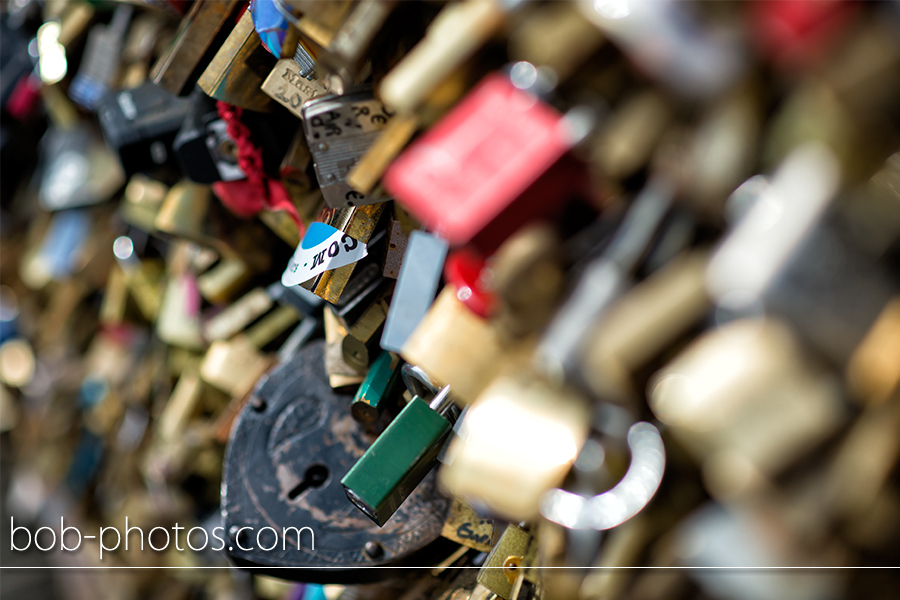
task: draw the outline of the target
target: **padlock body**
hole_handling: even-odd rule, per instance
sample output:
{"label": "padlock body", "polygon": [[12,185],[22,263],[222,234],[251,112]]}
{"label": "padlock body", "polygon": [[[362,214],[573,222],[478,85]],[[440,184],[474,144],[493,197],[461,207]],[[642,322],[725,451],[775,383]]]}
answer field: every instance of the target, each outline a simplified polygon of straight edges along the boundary
{"label": "padlock body", "polygon": [[341,482],[351,501],[380,526],[384,524],[429,472],[451,428],[450,422],[432,409],[420,397],[414,397],[350,470]]}

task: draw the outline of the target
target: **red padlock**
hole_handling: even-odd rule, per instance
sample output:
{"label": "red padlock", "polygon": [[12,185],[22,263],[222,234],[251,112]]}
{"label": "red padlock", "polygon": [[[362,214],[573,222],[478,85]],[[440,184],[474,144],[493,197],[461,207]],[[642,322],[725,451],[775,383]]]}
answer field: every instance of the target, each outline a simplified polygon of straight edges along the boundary
{"label": "red padlock", "polygon": [[496,73],[489,75],[442,120],[412,145],[391,165],[383,180],[390,193],[421,222],[455,246],[471,243],[486,255],[491,254],[508,235],[535,218],[551,216],[564,206],[574,188],[583,189],[584,169],[566,154],[574,141],[563,115],[535,96],[518,88],[504,75]]}

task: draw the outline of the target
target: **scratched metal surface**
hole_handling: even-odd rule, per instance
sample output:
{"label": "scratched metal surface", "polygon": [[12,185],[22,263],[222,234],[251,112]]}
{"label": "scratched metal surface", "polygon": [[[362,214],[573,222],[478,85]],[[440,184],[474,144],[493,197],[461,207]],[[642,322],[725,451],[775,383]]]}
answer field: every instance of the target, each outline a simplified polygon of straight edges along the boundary
{"label": "scratched metal surface", "polygon": [[[397,573],[387,570],[348,571],[356,567],[422,565],[455,547],[439,537],[449,509],[449,501],[438,493],[432,472],[383,528],[379,528],[349,502],[339,481],[366,449],[372,440],[350,414],[351,395],[337,394],[330,388],[323,366],[323,342],[317,341],[304,348],[289,362],[275,368],[259,386],[238,417],[227,451],[223,477],[222,502],[229,555],[238,566],[261,567],[291,566],[304,568],[293,572],[278,571],[279,576],[303,581],[334,582],[373,580]],[[264,527],[273,527],[279,534],[278,545],[271,551],[239,549],[234,538],[240,527],[253,527],[252,538],[240,540],[244,547],[256,547],[256,534]],[[308,489],[291,501],[288,496],[312,465],[326,465],[330,474],[322,487]],[[315,549],[311,550],[309,531],[302,532],[298,550],[296,534],[290,532],[285,545],[280,538],[284,527],[311,527],[315,537]],[[367,542],[378,543],[384,554],[372,558],[365,550]],[[270,529],[259,535],[263,547],[270,547],[275,540]]]}

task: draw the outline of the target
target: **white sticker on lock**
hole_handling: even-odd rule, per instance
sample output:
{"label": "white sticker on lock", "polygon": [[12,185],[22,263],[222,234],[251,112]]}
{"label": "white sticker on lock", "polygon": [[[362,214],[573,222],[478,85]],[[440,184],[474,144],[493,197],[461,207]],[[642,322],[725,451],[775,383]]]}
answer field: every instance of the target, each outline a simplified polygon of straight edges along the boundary
{"label": "white sticker on lock", "polygon": [[366,244],[335,228],[320,222],[315,222],[309,228],[289,261],[281,279],[282,284],[286,286],[298,285],[326,271],[334,269],[359,261],[367,255]]}

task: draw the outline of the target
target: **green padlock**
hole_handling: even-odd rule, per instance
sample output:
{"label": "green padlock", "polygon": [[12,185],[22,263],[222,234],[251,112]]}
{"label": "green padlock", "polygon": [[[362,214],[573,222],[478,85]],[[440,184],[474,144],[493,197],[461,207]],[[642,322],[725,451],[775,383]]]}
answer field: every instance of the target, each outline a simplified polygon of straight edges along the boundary
{"label": "green padlock", "polygon": [[371,365],[365,379],[360,386],[351,405],[351,413],[357,421],[367,424],[374,423],[383,413],[398,380],[400,374],[401,358],[384,350]]}
{"label": "green padlock", "polygon": [[445,386],[429,404],[417,395],[410,401],[343,478],[341,482],[349,499],[365,514],[381,527],[387,521],[430,471],[453,426],[446,416],[455,404],[449,393],[449,386]]}

